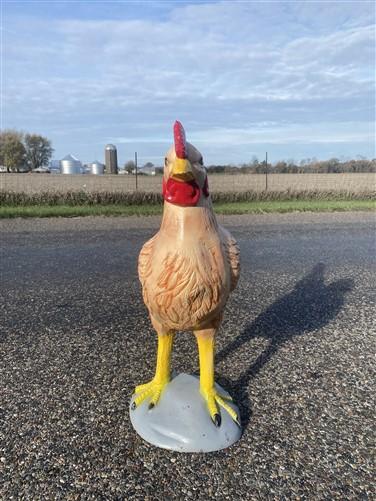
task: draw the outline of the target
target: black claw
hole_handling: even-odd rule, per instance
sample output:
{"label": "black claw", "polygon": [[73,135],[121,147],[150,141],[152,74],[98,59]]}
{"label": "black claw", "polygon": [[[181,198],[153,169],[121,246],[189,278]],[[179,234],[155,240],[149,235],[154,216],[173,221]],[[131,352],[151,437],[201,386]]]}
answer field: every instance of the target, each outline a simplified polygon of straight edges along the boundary
{"label": "black claw", "polygon": [[137,406],[135,402],[133,402],[131,406],[131,410],[135,410]]}
{"label": "black claw", "polygon": [[216,427],[220,427],[221,425],[221,415],[217,413],[216,413],[213,418],[212,417],[214,423]]}
{"label": "black claw", "polygon": [[152,402],[151,402],[148,407],[149,409],[150,410],[154,408],[155,406],[156,405]]}

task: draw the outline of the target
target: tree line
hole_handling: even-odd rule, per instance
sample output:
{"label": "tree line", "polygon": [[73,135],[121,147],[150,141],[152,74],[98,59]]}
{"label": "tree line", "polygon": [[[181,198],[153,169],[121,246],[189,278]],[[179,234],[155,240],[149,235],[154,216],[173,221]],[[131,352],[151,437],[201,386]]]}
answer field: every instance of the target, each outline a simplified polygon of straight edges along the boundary
{"label": "tree line", "polygon": [[[376,172],[376,159],[369,160],[359,155],[357,159],[345,160],[340,160],[336,158],[332,158],[328,160],[318,160],[315,158],[302,159],[299,163],[293,160],[281,161],[266,164],[265,160],[259,162],[255,156],[250,162],[239,165],[210,165],[205,167],[209,173],[231,174],[235,175],[240,174],[265,174],[267,172],[271,174],[276,173],[369,173]],[[149,167],[155,167],[155,174],[163,174],[163,167],[156,167],[153,163],[149,162],[142,166],[138,174],[142,174],[142,169]],[[125,163],[124,168],[129,174],[134,173],[136,167],[134,161],[129,161]]]}
{"label": "tree line", "polygon": [[9,129],[0,132],[0,165],[5,166],[8,172],[18,172],[26,170],[33,170],[40,167],[48,165],[54,151],[50,140],[38,134],[34,134],[24,133]]}
{"label": "tree line", "polygon": [[[328,160],[318,160],[314,158],[309,158],[296,162],[291,159],[266,164],[265,160],[260,162],[256,156],[250,162],[239,165],[208,165],[206,170],[210,173],[241,174],[260,174],[267,172],[271,174],[276,173],[363,173],[376,172],[376,159],[369,160],[364,157],[359,156],[355,159],[347,160],[341,160],[337,158],[332,158]],[[49,164],[53,153],[52,142],[47,138],[38,134],[30,134],[8,129],[0,132],[0,165],[5,166],[8,172],[17,172],[36,169]],[[127,161],[123,168],[129,173],[133,173],[136,167],[134,161]],[[163,167],[155,167],[156,174],[163,174]],[[154,167],[153,163],[149,162],[142,167]]]}
{"label": "tree line", "polygon": [[211,165],[207,167],[207,172],[212,173],[241,174],[262,174],[266,172],[273,174],[274,173],[365,173],[376,172],[376,159],[369,160],[363,157],[358,157],[357,159],[345,160],[342,161],[337,158],[332,158],[328,160],[306,159],[296,162],[293,160],[281,161],[266,164],[265,159],[260,163],[256,157],[250,163],[245,163],[239,166],[229,165]]}

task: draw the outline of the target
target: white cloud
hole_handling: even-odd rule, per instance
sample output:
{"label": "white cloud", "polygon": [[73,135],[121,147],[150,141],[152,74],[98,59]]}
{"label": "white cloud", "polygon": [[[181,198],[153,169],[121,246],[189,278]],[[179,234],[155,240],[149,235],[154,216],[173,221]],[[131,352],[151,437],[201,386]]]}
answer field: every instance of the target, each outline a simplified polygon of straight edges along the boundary
{"label": "white cloud", "polygon": [[[54,19],[46,23],[41,19],[16,17],[8,19],[4,34],[4,93],[6,125],[19,126],[20,121],[33,124],[38,116],[40,121],[60,128],[65,124],[78,127],[103,119],[103,132],[129,120],[133,121],[123,126],[130,142],[135,130],[147,131],[153,121],[156,131],[152,137],[161,138],[161,125],[181,116],[189,120],[198,140],[201,133],[208,140],[214,127],[219,127],[224,141],[236,145],[249,131],[247,127],[242,131],[239,123],[248,124],[250,110],[264,121],[278,121],[278,129],[266,128],[271,139],[276,133],[286,141],[299,141],[299,124],[292,131],[285,122],[299,123],[308,117],[305,109],[309,108],[313,117],[316,108],[328,115],[326,119],[337,131],[332,134],[308,122],[302,129],[308,139],[311,128],[316,127],[312,136],[324,141],[326,135],[335,143],[341,138],[352,141],[369,140],[369,134],[362,127],[352,134],[339,124],[344,122],[344,109],[336,109],[339,98],[345,100],[349,109],[365,103],[372,105],[373,93],[374,28],[370,14],[361,10],[358,3],[288,3],[221,2],[183,6],[172,4],[170,15],[162,20],[132,20]],[[261,145],[266,137],[256,131],[253,136]],[[353,111],[348,117],[349,129],[355,120]]]}
{"label": "white cloud", "polygon": [[200,130],[191,135],[191,140],[198,144],[221,144],[234,145],[257,144],[308,144],[339,143],[372,141],[374,134],[374,130],[368,123],[362,122],[339,122],[333,123],[324,122],[312,124],[303,124],[289,123],[274,125],[267,125],[260,127],[260,123],[250,127],[241,129],[233,128],[214,128],[206,130]]}
{"label": "white cloud", "polygon": [[[307,144],[338,143],[371,141],[374,136],[374,129],[366,122],[338,122],[332,123],[324,122],[312,124],[282,123],[266,122],[264,123],[255,123],[245,128],[215,127],[207,129],[199,129],[192,133],[187,134],[188,141],[198,145],[214,145],[218,144],[230,146],[256,144],[279,144],[302,143]],[[171,140],[171,135],[149,135],[126,137],[120,136],[107,139],[119,144],[148,143],[168,144]]]}
{"label": "white cloud", "polygon": [[[25,85],[20,84],[13,66],[26,64],[26,69],[31,72],[36,59],[44,61],[44,68],[37,73],[44,73],[49,84],[56,89],[55,95],[48,91],[47,100],[56,101],[60,95],[65,105],[77,106],[76,99],[66,100],[68,92],[85,102],[93,103],[112,98],[115,106],[128,105],[130,99],[140,103],[152,99],[158,100],[215,96],[221,99],[298,99],[334,95],[340,92],[350,95],[359,91],[355,84],[364,85],[364,90],[371,89],[370,65],[372,56],[374,27],[366,26],[336,31],[331,34],[299,37],[275,47],[273,36],[265,45],[255,34],[243,16],[261,9],[252,5],[227,3],[196,5],[174,10],[171,20],[166,22],[136,21],[95,21],[77,20],[52,22],[45,31],[50,43],[42,37],[35,43],[20,40],[6,43],[12,62],[6,63],[5,83],[9,81],[9,99],[28,97],[29,82]],[[247,25],[248,36],[234,42],[232,33],[244,33]],[[36,79],[36,91],[44,91],[41,79]],[[59,74],[59,78],[51,78],[50,68]],[[33,29],[41,29],[39,20]],[[273,29],[279,27],[275,22]]]}

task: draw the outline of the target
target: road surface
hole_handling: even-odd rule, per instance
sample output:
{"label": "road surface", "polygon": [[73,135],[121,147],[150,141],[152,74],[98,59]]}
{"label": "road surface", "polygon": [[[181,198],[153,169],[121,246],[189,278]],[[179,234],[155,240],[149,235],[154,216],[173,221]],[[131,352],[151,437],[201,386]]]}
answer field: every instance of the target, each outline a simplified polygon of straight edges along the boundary
{"label": "road surface", "polygon": [[[219,217],[240,243],[242,263],[241,279],[229,302],[221,331],[217,338],[217,380],[230,391],[240,408],[244,430],[242,440],[228,450],[205,455],[180,454],[156,449],[143,442],[131,428],[128,411],[129,398],[135,385],[149,380],[153,374],[156,339],[143,304],[136,272],[137,255],[144,241],[158,229],[159,218],[97,218],[0,220],[1,243],[0,364],[0,499],[180,499],[371,499],[374,495],[371,446],[373,440],[375,327],[374,320],[375,248],[373,213],[304,214]],[[193,335],[179,332],[174,346],[173,365],[178,372],[196,372],[199,364]]]}

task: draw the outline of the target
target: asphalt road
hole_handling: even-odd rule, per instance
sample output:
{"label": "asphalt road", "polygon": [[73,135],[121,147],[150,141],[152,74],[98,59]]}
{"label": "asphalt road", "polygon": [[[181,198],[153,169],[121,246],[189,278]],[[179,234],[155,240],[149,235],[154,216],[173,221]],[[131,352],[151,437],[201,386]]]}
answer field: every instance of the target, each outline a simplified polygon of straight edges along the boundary
{"label": "asphalt road", "polygon": [[[375,392],[375,333],[374,312],[375,260],[375,216],[367,213],[242,216],[219,218],[239,241],[242,260],[242,277],[228,304],[224,322],[217,339],[217,380],[228,389],[240,407],[244,432],[242,439],[230,449],[210,454],[181,454],[154,448],[143,442],[131,428],[128,411],[129,398],[135,385],[149,380],[153,376],[156,338],[143,305],[136,270],[137,255],[144,241],[158,229],[159,218],[90,218],[0,221],[1,243],[0,370],[0,499],[156,499],[375,499],[373,459]],[[178,372],[196,372],[198,363],[193,335],[178,333],[172,363]]]}

